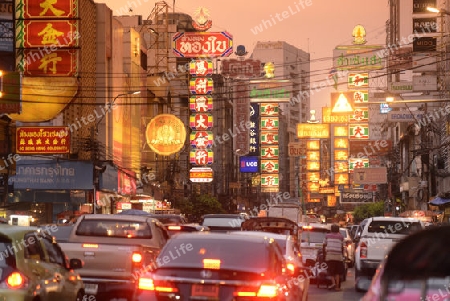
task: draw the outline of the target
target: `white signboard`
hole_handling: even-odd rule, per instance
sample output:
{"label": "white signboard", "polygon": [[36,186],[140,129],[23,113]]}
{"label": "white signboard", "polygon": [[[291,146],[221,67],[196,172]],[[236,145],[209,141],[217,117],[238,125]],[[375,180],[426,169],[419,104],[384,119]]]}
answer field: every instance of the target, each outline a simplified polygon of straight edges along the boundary
{"label": "white signboard", "polygon": [[389,111],[387,117],[389,122],[416,122],[421,119],[425,116],[424,112],[420,111],[421,112],[415,111],[410,112],[406,111]]}
{"label": "white signboard", "polygon": [[436,91],[437,89],[437,76],[435,75],[422,75],[418,76],[413,76],[413,87],[414,91]]}
{"label": "white signboard", "polygon": [[382,184],[387,183],[387,168],[385,167],[369,167],[367,168],[355,168],[353,171],[353,184],[358,184],[356,185],[365,184]]}
{"label": "white signboard", "polygon": [[417,54],[413,55],[412,71],[415,72],[433,71],[437,71],[437,54],[435,53],[431,53],[429,54]]}

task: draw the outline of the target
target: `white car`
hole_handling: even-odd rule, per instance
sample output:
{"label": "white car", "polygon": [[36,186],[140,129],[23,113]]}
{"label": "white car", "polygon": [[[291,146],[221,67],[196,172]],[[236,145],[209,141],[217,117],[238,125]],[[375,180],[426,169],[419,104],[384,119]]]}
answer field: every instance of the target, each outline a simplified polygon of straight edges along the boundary
{"label": "white car", "polygon": [[345,254],[346,260],[347,258],[347,263],[348,267],[352,268],[354,265],[354,259],[355,245],[352,239],[349,230],[346,228],[342,228],[341,226],[340,231],[340,233],[344,236]]}

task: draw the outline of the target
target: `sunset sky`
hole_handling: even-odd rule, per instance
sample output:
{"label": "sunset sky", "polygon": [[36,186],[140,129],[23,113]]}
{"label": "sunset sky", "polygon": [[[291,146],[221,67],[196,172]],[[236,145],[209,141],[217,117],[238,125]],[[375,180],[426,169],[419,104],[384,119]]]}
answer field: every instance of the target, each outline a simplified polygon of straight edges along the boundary
{"label": "sunset sky", "polygon": [[[365,27],[367,35],[367,44],[385,44],[386,31],[385,24],[389,17],[389,11],[388,0],[363,0],[359,1],[343,0],[334,1],[330,0],[282,0],[272,1],[250,0],[230,0],[226,1],[210,0],[174,0],[165,2],[172,8],[175,3],[175,11],[192,15],[200,7],[208,8],[213,24],[211,31],[227,31],[233,35],[234,46],[244,45],[250,54],[257,41],[284,41],[301,49],[311,54],[311,84],[326,80],[332,64],[333,49],[338,45],[351,45],[353,40],[352,31],[356,24],[360,24]],[[112,9],[114,15],[133,14],[142,15],[145,20],[151,13],[156,1],[146,0],[97,0],[96,2],[105,3]],[[334,90],[330,88],[315,94],[311,99],[311,107],[319,111],[322,106],[330,105],[330,92]],[[132,13],[128,12],[131,7]]]}

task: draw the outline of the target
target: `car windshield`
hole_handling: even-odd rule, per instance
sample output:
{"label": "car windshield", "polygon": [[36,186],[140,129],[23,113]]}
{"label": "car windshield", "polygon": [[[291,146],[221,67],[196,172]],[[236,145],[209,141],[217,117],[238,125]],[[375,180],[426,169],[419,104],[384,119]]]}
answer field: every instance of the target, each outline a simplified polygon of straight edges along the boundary
{"label": "car windshield", "polygon": [[154,218],[158,219],[161,223],[166,224],[183,224],[185,223],[184,219],[180,216],[161,216],[155,215]]}
{"label": "car windshield", "polygon": [[67,225],[63,226],[57,226],[57,230],[52,232],[51,234],[55,237],[57,242],[67,242],[69,238],[69,236],[73,228],[73,225]]}
{"label": "car windshield", "polygon": [[0,278],[1,276],[1,267],[15,267],[15,256],[14,247],[10,240],[0,237]]}
{"label": "car windshield", "polygon": [[116,237],[139,238],[139,239],[146,238],[151,238],[152,236],[151,230],[148,224],[144,222],[140,222],[123,220],[101,220],[103,219],[95,220],[91,220],[83,219],[78,226],[76,234],[80,236],[112,236]]}
{"label": "car windshield", "polygon": [[326,233],[330,232],[325,229],[317,229],[311,228],[313,229],[304,230],[302,234],[302,240],[303,242],[314,243],[323,243]]}
{"label": "car windshield", "polygon": [[220,265],[220,269],[241,270],[260,273],[267,270],[269,258],[269,249],[260,245],[264,242],[259,241],[238,239],[237,240],[223,239],[212,239],[208,236],[194,239],[183,237],[182,239],[181,234],[170,239],[158,257],[157,261],[160,267],[185,267],[202,268],[206,267],[208,263],[213,263]]}
{"label": "car windshield", "polygon": [[368,228],[368,233],[380,233],[391,234],[408,235],[422,229],[422,228],[419,222],[394,221],[372,221]]}
{"label": "car windshield", "polygon": [[243,218],[239,217],[205,217],[203,221],[202,225],[206,226],[227,227],[240,228],[241,225],[244,220]]}

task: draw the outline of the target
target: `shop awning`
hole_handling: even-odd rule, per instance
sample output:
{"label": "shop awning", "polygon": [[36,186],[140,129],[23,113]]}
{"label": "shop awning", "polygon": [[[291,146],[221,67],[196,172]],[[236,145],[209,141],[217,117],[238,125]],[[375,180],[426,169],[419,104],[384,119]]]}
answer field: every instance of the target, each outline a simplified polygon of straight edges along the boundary
{"label": "shop awning", "polygon": [[450,203],[450,199],[443,198],[439,197],[437,197],[435,198],[428,203],[435,206],[437,206],[444,205],[448,203]]}

